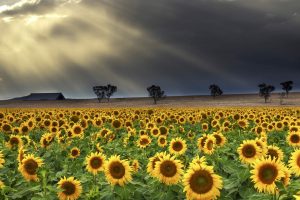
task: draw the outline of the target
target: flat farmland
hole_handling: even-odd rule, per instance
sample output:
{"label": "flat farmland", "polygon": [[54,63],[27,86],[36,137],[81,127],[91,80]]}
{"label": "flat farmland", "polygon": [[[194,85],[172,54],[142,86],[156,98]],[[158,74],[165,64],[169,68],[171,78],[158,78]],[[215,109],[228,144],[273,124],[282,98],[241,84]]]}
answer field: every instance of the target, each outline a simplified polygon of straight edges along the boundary
{"label": "flat farmland", "polygon": [[230,106],[239,107],[266,106],[271,107],[275,106],[294,107],[300,106],[300,92],[295,93],[291,93],[288,98],[284,98],[281,105],[280,100],[280,93],[274,93],[271,97],[267,103],[264,103],[264,99],[256,94],[236,94],[219,96],[214,99],[210,96],[171,96],[161,100],[155,105],[153,103],[153,99],[144,97],[138,98],[112,98],[108,103],[106,99],[99,103],[97,99],[69,99],[58,101],[49,101],[45,100],[39,101],[8,100],[0,101],[0,107],[5,108],[74,108],[100,108],[102,107],[107,108],[138,107],[179,107],[183,106],[188,107],[216,107],[214,106],[223,107],[232,107]]}

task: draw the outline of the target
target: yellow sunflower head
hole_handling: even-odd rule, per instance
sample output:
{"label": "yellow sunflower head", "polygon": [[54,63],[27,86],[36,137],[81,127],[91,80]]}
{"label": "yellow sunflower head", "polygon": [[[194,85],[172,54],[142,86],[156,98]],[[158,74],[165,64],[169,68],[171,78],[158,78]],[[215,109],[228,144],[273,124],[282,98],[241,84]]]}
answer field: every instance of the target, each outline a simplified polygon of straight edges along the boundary
{"label": "yellow sunflower head", "polygon": [[180,160],[176,160],[175,157],[171,157],[173,156],[166,154],[168,155],[164,155],[162,159],[161,157],[161,160],[157,161],[156,164],[154,171],[155,175],[158,179],[158,180],[167,185],[177,184],[180,181],[182,173],[183,173],[183,166]]}
{"label": "yellow sunflower head", "polygon": [[140,136],[140,137],[137,142],[137,146],[141,148],[145,148],[151,144],[151,138],[147,135],[144,135]]}
{"label": "yellow sunflower head", "polygon": [[9,140],[6,144],[7,147],[11,149],[19,148],[23,145],[22,138],[21,140],[20,136],[16,135],[11,135]]}
{"label": "yellow sunflower head", "polygon": [[282,180],[281,181],[285,187],[286,186],[289,185],[290,181],[291,172],[290,169],[285,166],[284,165],[282,169],[284,173],[284,177],[280,179]]}
{"label": "yellow sunflower head", "polygon": [[0,179],[0,189],[2,189],[6,186],[5,185]]}
{"label": "yellow sunflower head", "polygon": [[113,120],[111,124],[113,128],[118,129],[122,128],[123,124],[120,120],[116,119],[114,120]]}
{"label": "yellow sunflower head", "polygon": [[168,135],[169,130],[168,129],[168,128],[164,126],[160,126],[159,129],[159,131],[160,135],[164,135],[164,136]]}
{"label": "yellow sunflower head", "polygon": [[4,156],[1,150],[0,153],[0,168],[2,168],[5,162]]}
{"label": "yellow sunflower head", "polygon": [[19,167],[18,169],[26,180],[29,181],[38,181],[38,177],[37,174],[38,168],[42,166],[43,164],[42,160],[38,157],[33,157],[35,156],[31,154],[27,154],[29,155],[26,155],[24,159],[23,159],[21,163],[19,163]]}
{"label": "yellow sunflower head", "polygon": [[216,145],[222,147],[220,146],[224,146],[224,144],[225,144],[227,140],[225,136],[221,133],[213,133],[214,138],[215,136],[216,141]]}
{"label": "yellow sunflower head", "polygon": [[114,185],[119,184],[117,185],[123,186],[127,183],[132,180],[132,178],[131,173],[132,169],[130,166],[128,161],[126,160],[121,160],[119,156],[114,155],[113,157],[112,155],[106,163],[104,168],[105,170],[105,175],[107,180],[110,184]]}
{"label": "yellow sunflower head", "polygon": [[196,165],[192,164],[184,175],[183,182],[184,190],[186,193],[187,199],[215,199],[220,196],[220,190],[222,189],[223,183],[221,177],[213,172],[213,167],[204,165]]}
{"label": "yellow sunflower head", "polygon": [[81,153],[79,148],[75,147],[70,150],[70,155],[68,155],[72,158],[76,158],[81,155],[79,154]]}
{"label": "yellow sunflower head", "polygon": [[274,194],[277,188],[275,182],[279,181],[280,179],[284,178],[284,173],[283,169],[284,167],[281,161],[271,160],[271,158],[263,158],[261,159],[257,159],[253,164],[253,170],[250,171],[252,175],[251,176],[252,182],[254,182],[254,187],[260,192]]}
{"label": "yellow sunflower head", "polygon": [[151,135],[155,137],[158,137],[160,134],[160,129],[156,127],[153,127],[150,131]]}
{"label": "yellow sunflower head", "polygon": [[193,165],[207,165],[207,162],[205,157],[203,156],[204,157],[199,157],[197,154],[197,156],[193,158],[192,162],[190,163],[190,167]]}
{"label": "yellow sunflower head", "polygon": [[202,149],[205,154],[209,154],[210,155],[214,152],[216,143],[216,138],[214,136],[210,135],[208,135],[206,139],[204,144],[204,148]]}
{"label": "yellow sunflower head", "polygon": [[295,132],[293,131],[289,133],[287,137],[287,141],[289,145],[295,147],[299,147],[300,145],[300,134],[299,132]]}
{"label": "yellow sunflower head", "polygon": [[156,163],[162,159],[166,154],[165,152],[159,152],[161,153],[156,153],[153,157],[149,158],[149,161],[147,165],[147,171],[151,176],[155,177],[155,171]]}
{"label": "yellow sunflower head", "polygon": [[72,132],[72,137],[82,137],[84,132],[84,130],[81,126],[80,124],[77,124],[73,125],[73,126],[71,130]]}
{"label": "yellow sunflower head", "polygon": [[138,172],[139,168],[140,168],[139,161],[135,159],[135,160],[132,161],[131,166],[134,172]]}
{"label": "yellow sunflower head", "polygon": [[58,196],[59,200],[75,200],[79,198],[81,194],[82,190],[82,187],[80,181],[76,180],[74,177],[70,177],[68,178],[64,177],[63,179],[62,177],[58,183],[58,187],[56,187],[60,190],[63,190],[60,192],[58,192]]}
{"label": "yellow sunflower head", "polygon": [[25,155],[26,149],[25,149],[22,147],[21,147],[18,152],[18,162],[21,163],[25,157]]}
{"label": "yellow sunflower head", "polygon": [[249,124],[247,120],[238,120],[237,123],[240,128],[245,129],[247,128]]}
{"label": "yellow sunflower head", "polygon": [[202,123],[202,130],[204,131],[208,131],[209,127],[210,126],[206,123]]}
{"label": "yellow sunflower head", "polygon": [[300,149],[298,149],[294,151],[291,155],[291,157],[289,161],[289,166],[291,170],[292,173],[299,177],[300,175]]}
{"label": "yellow sunflower head", "polygon": [[254,140],[244,140],[242,144],[238,147],[237,151],[239,155],[240,160],[244,163],[248,163],[249,164],[254,162],[254,161],[262,156],[262,150],[259,148]]}
{"label": "yellow sunflower head", "polygon": [[207,134],[204,134],[202,137],[198,138],[197,145],[199,150],[203,150],[205,145],[205,143],[208,137]]}
{"label": "yellow sunflower head", "polygon": [[104,171],[104,168],[106,160],[106,156],[104,154],[96,152],[97,153],[92,153],[87,157],[86,158],[86,167],[87,171],[95,175],[99,172],[102,171]]}
{"label": "yellow sunflower head", "polygon": [[272,159],[278,160],[282,161],[284,156],[284,154],[282,150],[278,147],[273,145],[271,145],[267,147],[267,151],[266,155],[268,158],[268,156]]}
{"label": "yellow sunflower head", "polygon": [[159,136],[158,140],[157,143],[158,141],[158,146],[163,147],[165,147],[167,144],[167,140],[166,136],[160,135],[162,136]]}
{"label": "yellow sunflower head", "polygon": [[187,149],[186,141],[179,137],[172,139],[170,143],[169,150],[170,153],[173,154],[177,155],[181,155],[185,153]]}

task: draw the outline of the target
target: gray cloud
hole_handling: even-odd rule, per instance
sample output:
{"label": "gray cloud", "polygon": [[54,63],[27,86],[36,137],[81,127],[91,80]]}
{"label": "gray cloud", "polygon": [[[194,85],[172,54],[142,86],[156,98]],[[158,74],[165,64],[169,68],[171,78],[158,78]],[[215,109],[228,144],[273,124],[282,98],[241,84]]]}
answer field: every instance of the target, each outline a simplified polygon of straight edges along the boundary
{"label": "gray cloud", "polygon": [[[16,54],[17,58],[23,61],[19,63],[10,61],[4,48],[0,49],[0,66],[10,66],[0,70],[0,77],[7,77],[0,82],[2,94],[8,96],[37,91],[61,91],[70,97],[94,97],[91,89],[92,85],[112,83],[119,87],[118,96],[147,96],[145,89],[150,84],[160,84],[166,91],[168,95],[191,94],[199,94],[208,93],[208,84],[217,83],[227,92],[243,92],[256,91],[258,82],[266,82],[277,85],[278,90],[280,81],[291,79],[296,83],[296,88],[300,89],[297,80],[300,73],[298,54],[300,47],[300,19],[299,15],[300,3],[296,0],[283,1],[277,0],[242,0],[231,1],[209,0],[157,0],[151,1],[129,0],[104,0],[100,1],[92,0],[84,0],[80,3],[70,3],[64,6],[67,1],[51,1],[36,1],[11,10],[7,15],[23,15],[27,13],[40,15],[52,13],[69,16],[61,20],[55,20],[45,27],[42,20],[50,20],[46,17],[40,19],[41,23],[34,27],[23,27],[30,39],[22,40],[18,48],[11,48],[19,34],[14,31],[14,24],[0,23],[0,28],[5,27],[15,33],[10,37],[0,40],[1,47],[5,44],[8,50],[22,51],[24,55]],[[26,71],[22,70],[24,65],[29,67]],[[27,57],[33,59],[28,62]],[[20,25],[20,21],[14,23]],[[18,78],[22,75],[24,79]]]}

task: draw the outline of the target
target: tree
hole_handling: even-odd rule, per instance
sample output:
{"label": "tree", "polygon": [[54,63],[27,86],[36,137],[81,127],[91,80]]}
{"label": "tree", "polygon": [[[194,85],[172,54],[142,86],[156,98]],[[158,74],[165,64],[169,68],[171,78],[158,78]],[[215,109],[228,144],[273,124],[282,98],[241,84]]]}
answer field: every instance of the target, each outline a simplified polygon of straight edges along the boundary
{"label": "tree", "polygon": [[161,90],[160,86],[153,85],[149,87],[148,86],[147,90],[149,94],[149,96],[153,98],[154,102],[154,104],[156,104],[158,100],[164,97],[164,91]]}
{"label": "tree", "polygon": [[209,88],[211,92],[211,96],[213,96],[214,100],[216,96],[219,96],[223,94],[223,92],[219,86],[214,84],[213,84],[209,86]]}
{"label": "tree", "polygon": [[293,81],[286,81],[279,84],[282,85],[282,89],[285,90],[287,98],[290,90],[291,91],[293,87]]}
{"label": "tree", "polygon": [[111,96],[117,91],[117,87],[109,84],[106,86],[94,86],[93,89],[94,92],[97,96],[99,102],[101,102],[102,99],[107,98],[109,102]]}
{"label": "tree", "polygon": [[110,98],[113,94],[114,93],[117,91],[117,87],[109,84],[107,86],[107,90],[106,95],[108,99],[109,102]]}
{"label": "tree", "polygon": [[271,95],[271,91],[272,93],[275,89],[275,87],[271,85],[268,85],[264,83],[258,85],[259,89],[259,94],[262,98],[263,96],[265,100],[265,104]]}

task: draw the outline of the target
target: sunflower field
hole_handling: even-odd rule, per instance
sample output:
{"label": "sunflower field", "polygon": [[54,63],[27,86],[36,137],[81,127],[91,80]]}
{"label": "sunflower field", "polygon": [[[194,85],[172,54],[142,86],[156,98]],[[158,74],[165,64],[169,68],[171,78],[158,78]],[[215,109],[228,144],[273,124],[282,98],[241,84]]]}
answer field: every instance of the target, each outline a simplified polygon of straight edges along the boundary
{"label": "sunflower field", "polygon": [[243,199],[248,200],[285,200],[300,199],[300,108],[265,108],[259,107],[247,108],[150,108],[64,109],[0,109],[0,199],[38,200],[43,199],[75,200],[128,199],[154,199],[173,200],[177,199],[204,200],[216,199],[229,200]]}

